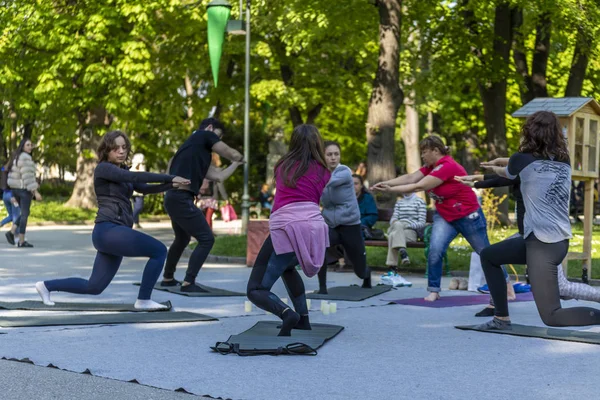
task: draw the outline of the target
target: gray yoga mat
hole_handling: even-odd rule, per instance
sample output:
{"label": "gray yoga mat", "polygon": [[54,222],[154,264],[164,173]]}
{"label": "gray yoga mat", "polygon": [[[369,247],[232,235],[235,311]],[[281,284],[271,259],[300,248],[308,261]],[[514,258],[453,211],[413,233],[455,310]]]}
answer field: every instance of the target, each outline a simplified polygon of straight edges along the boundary
{"label": "gray yoga mat", "polygon": [[328,288],[328,294],[317,294],[316,292],[307,294],[306,297],[310,299],[334,300],[347,301],[361,301],[366,299],[386,292],[391,290],[392,286],[388,285],[378,285],[368,289],[362,288],[356,284],[351,286],[341,286]]}
{"label": "gray yoga mat", "polygon": [[593,344],[600,344],[600,333],[580,331],[543,327],[512,324],[512,330],[504,330],[500,331],[496,330],[479,330],[474,328],[478,325],[456,326],[456,329],[477,331],[479,332],[501,334],[516,336],[527,337],[574,342]]}
{"label": "gray yoga mat", "polygon": [[26,316],[4,317],[0,317],[0,327],[22,327],[45,326],[82,325],[104,325],[134,323],[163,323],[182,322],[215,321],[219,319],[206,315],[188,312],[176,312],[144,313],[138,312],[134,313],[91,314],[61,315]]}
{"label": "gray yoga mat", "polygon": [[[241,296],[245,297],[247,295],[245,293],[235,292],[217,288],[207,286],[197,283],[197,285],[204,289],[208,291],[207,293],[191,293],[181,292],[180,289],[181,286],[160,286],[160,282],[153,286],[155,290],[165,291],[171,293],[191,297],[220,297]],[[139,283],[134,283],[134,285],[139,286]]]}
{"label": "gray yoga mat", "polygon": [[87,311],[138,312],[150,312],[169,311],[172,309],[172,305],[170,301],[159,303],[168,307],[167,309],[147,310],[139,310],[134,308],[133,304],[103,303],[98,303],[56,302],[54,306],[48,306],[40,301],[23,301],[19,302],[0,302],[0,309],[9,310],[34,310],[57,311]]}
{"label": "gray yoga mat", "polygon": [[222,354],[228,354],[233,353],[241,356],[252,355],[272,355],[287,354],[316,355],[318,349],[327,341],[333,338],[344,329],[344,327],[335,325],[315,323],[311,324],[313,330],[292,330],[292,335],[289,337],[281,337],[277,336],[281,325],[281,321],[259,321],[254,326],[238,335],[233,335],[225,342],[218,342],[211,349]]}

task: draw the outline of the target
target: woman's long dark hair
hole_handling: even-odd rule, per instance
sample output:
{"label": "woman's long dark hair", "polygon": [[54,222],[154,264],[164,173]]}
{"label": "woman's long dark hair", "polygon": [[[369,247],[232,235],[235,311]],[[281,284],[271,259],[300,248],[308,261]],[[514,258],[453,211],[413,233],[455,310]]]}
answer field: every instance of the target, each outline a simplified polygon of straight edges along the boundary
{"label": "woman's long dark hair", "polygon": [[108,156],[111,151],[117,148],[117,146],[115,142],[118,137],[123,137],[125,141],[128,150],[126,160],[124,164],[128,164],[127,163],[131,154],[131,143],[126,134],[119,130],[114,130],[106,133],[103,137],[99,146],[98,145],[97,153],[99,160],[99,162],[108,161]]}
{"label": "woman's long dark hair", "polygon": [[526,153],[530,153],[537,157],[552,159],[559,161],[565,161],[569,159],[569,153],[564,135],[558,118],[553,112],[543,111],[538,111],[528,117],[522,128],[522,136],[519,148],[519,152]]}
{"label": "woman's long dark hair", "polygon": [[323,167],[325,172],[327,168],[324,154],[323,141],[317,128],[313,125],[306,124],[302,124],[294,128],[291,139],[288,153],[281,158],[275,166],[275,176],[281,174],[287,187],[295,188],[298,179],[306,173],[311,163],[316,162]]}
{"label": "woman's long dark hair", "polygon": [[23,138],[20,143],[16,150],[13,153],[6,164],[5,165],[5,171],[10,171],[15,160],[17,160],[20,155],[24,150],[24,146],[27,141],[31,141],[31,139],[27,138]]}

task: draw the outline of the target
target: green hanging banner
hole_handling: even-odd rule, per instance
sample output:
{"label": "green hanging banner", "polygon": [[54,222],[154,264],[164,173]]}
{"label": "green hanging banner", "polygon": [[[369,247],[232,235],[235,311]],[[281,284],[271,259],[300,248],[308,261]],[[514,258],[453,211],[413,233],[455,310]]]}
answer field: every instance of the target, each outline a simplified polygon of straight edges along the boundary
{"label": "green hanging banner", "polygon": [[[218,84],[219,66],[224,40],[224,35],[231,11],[231,7],[228,5],[223,5],[219,4],[210,6],[207,11],[208,17],[208,47],[211,66],[215,88]],[[216,4],[221,2],[212,2]]]}

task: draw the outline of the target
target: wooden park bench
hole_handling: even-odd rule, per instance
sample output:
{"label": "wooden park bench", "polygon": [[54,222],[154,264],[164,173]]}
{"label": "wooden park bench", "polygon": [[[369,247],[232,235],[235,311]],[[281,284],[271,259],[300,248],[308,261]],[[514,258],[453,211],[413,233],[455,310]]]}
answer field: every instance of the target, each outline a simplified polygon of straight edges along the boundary
{"label": "wooden park bench", "polygon": [[[429,248],[430,231],[433,220],[433,216],[435,211],[431,209],[427,209],[425,236],[422,241],[407,241],[407,248],[421,248],[425,249],[425,257],[427,260]],[[387,208],[385,209],[378,209],[378,222],[382,222],[389,223],[393,214],[394,209]],[[378,247],[388,247],[388,241],[387,238],[383,240],[365,240],[365,246]],[[449,275],[449,265],[446,252],[443,257],[446,275]]]}

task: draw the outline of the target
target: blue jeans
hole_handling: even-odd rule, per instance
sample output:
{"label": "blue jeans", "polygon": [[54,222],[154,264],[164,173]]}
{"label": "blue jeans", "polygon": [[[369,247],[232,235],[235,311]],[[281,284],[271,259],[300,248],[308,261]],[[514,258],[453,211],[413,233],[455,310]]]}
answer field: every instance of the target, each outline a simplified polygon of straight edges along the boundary
{"label": "blue jeans", "polygon": [[142,196],[133,196],[133,219],[135,224],[139,224],[139,216],[143,208],[144,204],[144,197]]}
{"label": "blue jeans", "polygon": [[262,309],[280,317],[288,307],[277,295],[270,291],[275,282],[281,277],[292,302],[297,313],[301,315],[308,315],[308,311],[304,284],[302,279],[295,267],[299,263],[294,252],[276,255],[269,235],[264,243],[257,257],[247,285],[247,295],[250,301]]}
{"label": "blue jeans", "polygon": [[[433,292],[441,292],[441,281],[443,266],[443,256],[450,244],[458,234],[461,234],[469,243],[474,251],[478,254],[490,244],[487,234],[487,225],[485,217],[480,207],[477,211],[463,218],[450,222],[447,221],[436,212],[433,218],[433,223],[428,260],[428,291]],[[508,280],[508,274],[503,266],[504,277]]]}
{"label": "blue jeans", "polygon": [[12,192],[6,189],[3,193],[3,201],[6,209],[9,215],[0,221],[0,227],[3,226],[12,221],[13,225],[18,225],[19,220],[20,216],[20,209],[18,206],[14,206],[11,201],[12,196]]}
{"label": "blue jeans", "polygon": [[93,246],[98,250],[94,263],[92,273],[89,280],[78,278],[69,278],[45,281],[45,286],[50,292],[59,291],[80,294],[100,295],[110,283],[116,274],[124,257],[149,257],[144,270],[139,291],[138,299],[145,300],[150,299],[152,290],[160,275],[164,264],[167,252],[166,246],[155,238],[125,226],[115,224],[111,222],[102,222],[95,225],[92,235]]}

